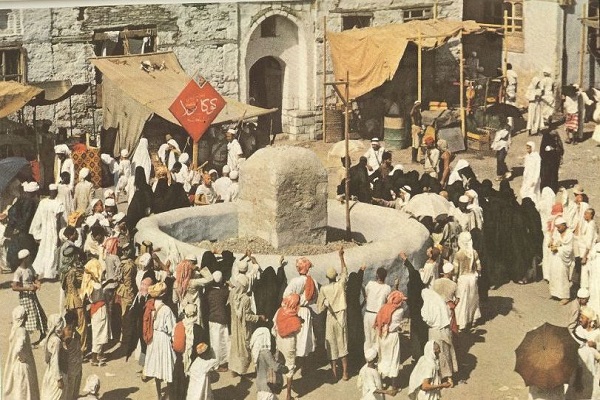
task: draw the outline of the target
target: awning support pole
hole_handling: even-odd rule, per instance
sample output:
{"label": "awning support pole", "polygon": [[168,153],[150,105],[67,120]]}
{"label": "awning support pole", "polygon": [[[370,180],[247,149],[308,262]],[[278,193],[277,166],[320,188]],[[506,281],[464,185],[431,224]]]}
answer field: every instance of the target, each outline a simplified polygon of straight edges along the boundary
{"label": "awning support pole", "polygon": [[464,140],[466,137],[466,123],[465,119],[464,96],[464,59],[463,38],[462,31],[459,35],[460,44],[459,49],[459,65],[460,87],[460,109],[461,131]]}
{"label": "awning support pole", "polygon": [[192,169],[194,170],[197,168],[198,164],[198,153],[199,145],[198,141],[193,141],[192,152]]}
{"label": "awning support pole", "polygon": [[417,94],[417,99],[420,103],[422,100],[422,46],[421,31],[419,27],[418,34],[418,39],[417,43],[418,47],[417,54],[418,60],[417,58],[418,63],[417,70],[418,76],[417,83],[418,81]]}
{"label": "awning support pole", "polygon": [[[580,88],[583,88],[584,68],[586,45],[587,28],[586,24],[582,23],[581,40],[580,49],[579,70],[578,83]],[[586,20],[587,14],[588,3],[584,3],[582,11],[582,21]]]}
{"label": "awning support pole", "polygon": [[344,118],[345,122],[344,126],[345,148],[345,174],[346,178],[345,183],[345,194],[346,232],[346,240],[351,241],[351,231],[350,210],[349,206],[350,198],[350,188],[349,190],[350,178],[349,171],[350,167],[349,146],[349,115],[350,111],[349,90],[349,70],[346,73],[345,98],[345,114]]}
{"label": "awning support pole", "polygon": [[326,142],[327,138],[326,137],[326,102],[327,76],[326,72],[327,68],[327,60],[326,56],[327,46],[327,38],[326,34],[327,24],[327,18],[325,15],[323,18],[323,81],[322,104],[322,132],[323,142]]}

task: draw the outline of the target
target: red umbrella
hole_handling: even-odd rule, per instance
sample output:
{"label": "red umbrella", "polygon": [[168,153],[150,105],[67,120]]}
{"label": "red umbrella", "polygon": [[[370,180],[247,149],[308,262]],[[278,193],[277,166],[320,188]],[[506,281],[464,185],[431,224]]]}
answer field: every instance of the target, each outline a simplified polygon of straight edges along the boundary
{"label": "red umbrella", "polygon": [[515,351],[516,357],[515,371],[521,375],[526,385],[538,387],[544,389],[550,389],[562,384],[568,383],[574,370],[577,366],[578,358],[578,344],[572,337],[567,328],[545,323],[545,324],[527,333],[521,343]]}

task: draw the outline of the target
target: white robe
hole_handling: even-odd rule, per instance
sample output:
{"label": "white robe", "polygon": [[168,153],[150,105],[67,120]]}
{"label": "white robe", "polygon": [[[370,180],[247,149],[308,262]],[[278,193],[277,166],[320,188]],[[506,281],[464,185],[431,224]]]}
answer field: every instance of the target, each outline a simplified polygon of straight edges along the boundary
{"label": "white robe", "polygon": [[392,313],[391,320],[389,327],[389,334],[381,336],[377,333],[378,361],[377,368],[382,377],[394,378],[398,376],[402,367],[400,341],[400,325],[404,315],[404,308],[400,307]]}
{"label": "white robe", "polygon": [[361,400],[384,400],[384,395],[379,393],[373,393],[377,390],[383,389],[381,378],[376,368],[372,368],[365,364],[361,369],[358,376],[357,383],[358,388],[361,389]]}
{"label": "white robe", "polygon": [[61,400],[63,390],[58,387],[58,380],[62,379],[64,383],[65,375],[59,370],[59,351],[61,351],[61,341],[59,337],[52,333],[48,339],[47,350],[50,354],[50,359],[47,365],[45,373],[43,378],[41,390],[42,390],[40,400]]}
{"label": "white robe", "polygon": [[38,275],[46,279],[54,279],[57,272],[57,267],[56,252],[58,235],[57,226],[57,216],[64,211],[64,206],[60,200],[47,198],[41,200],[32,221],[29,232],[35,239],[40,241],[37,255],[32,265]]}
{"label": "white robe", "polygon": [[591,250],[588,258],[589,260],[587,265],[589,273],[589,288],[590,296],[588,304],[596,313],[600,313],[600,243],[596,243]]}
{"label": "white robe", "polygon": [[29,334],[24,327],[15,328],[14,334],[10,335],[9,348],[4,371],[3,390],[1,398],[5,400],[35,400],[39,399],[39,391],[35,361],[32,350]]}
{"label": "white robe", "polygon": [[186,400],[213,400],[213,392],[212,394],[210,379],[208,373],[216,369],[220,363],[215,359],[211,359],[207,360],[197,357],[192,364],[190,368],[188,391],[187,392]]}
{"label": "white robe", "polygon": [[294,292],[300,296],[300,307],[297,315],[304,320],[301,328],[296,337],[296,353],[297,357],[304,357],[315,351],[316,343],[312,321],[312,313],[311,308],[315,309],[319,291],[317,282],[315,280],[315,292],[313,298],[309,301],[307,301],[304,295],[304,291],[305,283],[307,279],[305,275],[301,275],[290,280],[284,292],[283,297],[286,297]]}
{"label": "white robe", "polygon": [[66,226],[68,222],[68,218],[75,210],[74,205],[74,201],[72,191],[72,186],[58,183],[58,193],[57,198],[62,202],[64,209],[62,216]]}
{"label": "white robe", "polygon": [[147,347],[144,369],[146,376],[157,378],[169,383],[173,381],[173,373],[175,361],[175,354],[172,347],[172,337],[173,331],[176,321],[174,314],[169,307],[161,302],[156,301],[155,307],[160,309],[155,312],[153,339]]}
{"label": "white robe", "polygon": [[71,190],[73,189],[75,180],[76,179],[74,165],[72,158],[67,158],[63,161],[58,160],[58,166],[57,170],[58,172],[58,176],[55,176],[55,183],[60,183],[61,181],[60,174],[64,172],[68,172],[70,176],[70,181],[69,186]]}
{"label": "white robe", "polygon": [[562,299],[568,299],[570,296],[570,281],[572,270],[574,266],[573,239],[573,233],[569,230],[565,231],[562,236],[555,228],[551,239],[555,246],[558,246],[558,251],[555,253],[549,252],[548,259],[549,285],[550,295]]}
{"label": "white robe", "polygon": [[231,171],[237,171],[239,168],[240,159],[243,158],[243,152],[241,146],[237,140],[233,139],[232,141],[227,144],[228,155],[227,158],[227,164]]}
{"label": "white robe", "polygon": [[524,157],[524,164],[523,179],[520,191],[520,195],[521,199],[529,197],[537,204],[540,194],[540,177],[541,159],[539,153],[533,151]]}

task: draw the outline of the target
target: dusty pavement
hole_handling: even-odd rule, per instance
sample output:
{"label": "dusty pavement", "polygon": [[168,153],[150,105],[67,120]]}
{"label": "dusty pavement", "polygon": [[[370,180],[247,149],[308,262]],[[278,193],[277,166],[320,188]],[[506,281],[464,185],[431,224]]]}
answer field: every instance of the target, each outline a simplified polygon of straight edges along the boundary
{"label": "dusty pavement", "polygon": [[[515,358],[514,351],[526,332],[546,322],[565,326],[570,305],[562,306],[549,299],[547,283],[541,282],[528,285],[509,284],[490,292],[490,299],[483,305],[484,321],[473,333],[461,336],[459,352],[460,379],[465,380],[452,389],[444,390],[442,399],[527,399],[527,391],[520,376],[513,371]],[[102,398],[118,400],[131,399],[154,399],[155,394],[153,381],[143,383],[137,373],[141,369],[133,359],[126,363],[123,358],[113,359],[109,356],[108,366],[92,367],[89,363],[84,365],[84,378],[91,373],[97,373],[101,380]],[[560,176],[561,180],[578,179],[589,194],[592,206],[599,204],[597,199],[600,194],[599,176],[600,158],[600,147],[590,140],[576,146],[566,146],[566,153]],[[306,399],[360,399],[354,375],[350,381],[331,384],[329,367],[322,367],[318,370],[304,377],[297,376],[294,391],[300,397]],[[11,275],[0,275],[0,336],[4,338],[1,342],[0,348],[3,370],[8,347],[11,311],[18,303],[18,295],[10,290]],[[252,381],[233,377],[225,372],[213,386],[215,398],[225,400],[255,398],[256,394]],[[299,145],[315,149],[330,173],[330,198],[338,182],[339,159],[328,159],[326,154],[331,145],[318,142],[287,142],[286,144]],[[468,159],[479,179],[494,178],[495,159],[491,157],[482,158],[473,153],[463,153],[456,157]],[[521,134],[514,138],[507,160],[509,167],[521,166],[526,141],[532,139],[539,145],[541,137],[529,138]],[[38,293],[48,315],[58,311],[58,283],[46,283]],[[410,163],[410,150],[394,151],[394,163],[400,162],[408,169],[419,168]],[[38,372],[38,379],[41,383],[44,374],[43,351],[41,347],[34,350]],[[516,177],[511,184],[518,194],[521,177]],[[408,366],[403,371],[402,376],[405,387],[408,381]],[[393,399],[407,399],[406,388]],[[404,364],[410,365],[410,358]],[[354,162],[360,153],[353,157]]]}

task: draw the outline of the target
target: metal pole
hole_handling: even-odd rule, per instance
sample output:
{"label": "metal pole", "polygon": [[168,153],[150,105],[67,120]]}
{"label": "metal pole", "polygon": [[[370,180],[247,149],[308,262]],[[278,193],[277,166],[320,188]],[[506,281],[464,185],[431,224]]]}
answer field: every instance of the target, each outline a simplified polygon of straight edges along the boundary
{"label": "metal pole", "polygon": [[459,63],[460,85],[460,110],[461,128],[461,132],[464,138],[466,138],[466,123],[465,119],[464,98],[464,56],[463,43],[462,39],[463,39],[462,31],[459,35],[460,44],[459,49]]}
{"label": "metal pole", "polygon": [[417,99],[420,103],[422,99],[422,50],[421,35],[421,31],[419,27],[418,32],[418,39],[417,43],[418,47],[418,51],[417,55],[418,57],[417,61],[418,61],[417,71],[418,77]]}
{"label": "metal pole", "polygon": [[350,197],[350,178],[349,171],[350,167],[349,150],[349,114],[350,110],[349,87],[349,74],[348,70],[346,74],[345,95],[345,124],[344,128],[345,144],[345,172],[346,176],[345,185],[345,195],[346,199],[345,203],[346,221],[346,240],[351,241],[351,232],[350,209],[349,205]]}
{"label": "metal pole", "polygon": [[585,22],[587,15],[587,11],[588,5],[586,2],[583,6],[582,15],[582,22],[581,41],[580,48],[579,71],[578,83],[580,88],[583,88],[584,65],[586,45],[587,28]]}
{"label": "metal pole", "polygon": [[326,98],[327,84],[326,86],[327,78],[327,73],[326,75],[327,65],[326,51],[327,47],[326,44],[327,40],[326,36],[327,18],[325,15],[323,18],[323,85],[322,108],[322,133],[323,141],[326,142]]}

